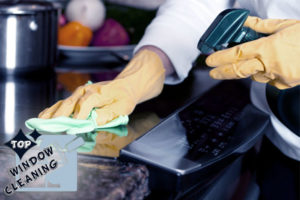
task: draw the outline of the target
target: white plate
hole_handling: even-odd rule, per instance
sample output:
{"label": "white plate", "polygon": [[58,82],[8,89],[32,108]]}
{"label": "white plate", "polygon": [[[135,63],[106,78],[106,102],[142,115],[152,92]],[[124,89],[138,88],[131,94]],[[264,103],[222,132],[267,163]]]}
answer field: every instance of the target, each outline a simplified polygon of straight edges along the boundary
{"label": "white plate", "polygon": [[80,63],[85,62],[89,63],[110,62],[125,62],[130,60],[132,56],[133,50],[134,49],[136,45],[113,46],[109,47],[75,47],[59,45],[58,48],[60,55],[69,60],[74,60],[72,61],[77,62],[79,61]]}

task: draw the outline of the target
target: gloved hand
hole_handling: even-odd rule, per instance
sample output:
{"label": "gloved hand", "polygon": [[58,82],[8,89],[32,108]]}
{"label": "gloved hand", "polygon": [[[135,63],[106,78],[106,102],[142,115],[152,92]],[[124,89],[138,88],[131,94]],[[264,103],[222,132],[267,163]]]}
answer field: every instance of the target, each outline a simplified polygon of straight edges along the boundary
{"label": "gloved hand", "polygon": [[39,114],[39,118],[54,118],[60,116],[70,116],[73,112],[73,118],[78,119],[86,119],[93,108],[100,108],[96,110],[98,117],[96,121],[98,125],[102,125],[122,115],[129,115],[133,110],[137,104],[147,100],[156,96],[161,92],[164,84],[165,70],[159,56],[152,51],[146,50],[142,50],[136,54],[126,67],[114,80],[87,85],[79,87],[71,96],[64,100],[59,101],[51,107],[45,110]]}
{"label": "gloved hand", "polygon": [[296,20],[289,20],[269,19],[263,20],[259,18],[249,16],[244,25],[258,32],[269,34],[272,35],[239,45],[225,50],[219,51],[209,56],[206,60],[207,65],[217,67],[210,71],[210,77],[217,79],[234,79],[245,78],[251,76],[253,80],[264,83],[268,83],[280,89],[284,89],[296,86],[300,84],[300,21]]}

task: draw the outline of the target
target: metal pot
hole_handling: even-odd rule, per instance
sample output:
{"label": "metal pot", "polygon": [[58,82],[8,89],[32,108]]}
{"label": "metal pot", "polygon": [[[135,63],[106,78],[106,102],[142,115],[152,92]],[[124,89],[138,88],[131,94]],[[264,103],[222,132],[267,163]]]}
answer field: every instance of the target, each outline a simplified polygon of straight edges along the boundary
{"label": "metal pot", "polygon": [[11,74],[41,70],[52,68],[54,65],[56,60],[57,44],[58,18],[58,11],[51,3],[39,1],[21,1],[12,0],[8,1],[1,1],[0,6],[0,71],[7,74]]}

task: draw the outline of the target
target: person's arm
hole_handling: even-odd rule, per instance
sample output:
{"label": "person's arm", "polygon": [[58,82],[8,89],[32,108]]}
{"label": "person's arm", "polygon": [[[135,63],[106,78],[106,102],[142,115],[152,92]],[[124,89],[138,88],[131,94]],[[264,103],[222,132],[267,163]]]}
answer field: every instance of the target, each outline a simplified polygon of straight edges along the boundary
{"label": "person's arm", "polygon": [[229,1],[221,0],[167,0],[165,4],[159,9],[157,16],[149,26],[143,38],[135,50],[135,55],[122,72],[113,81],[102,82],[80,87],[68,98],[57,103],[39,114],[39,118],[54,118],[60,116],[69,116],[73,114],[73,118],[80,119],[86,119],[92,109],[97,108],[97,124],[104,124],[121,115],[127,115],[131,113],[137,104],[150,99],[160,94],[164,84],[165,76],[168,80],[165,83],[174,83],[182,81],[187,75],[192,66],[192,63],[199,53],[196,47],[199,39],[207,27],[219,12],[227,7]]}
{"label": "person's arm", "polygon": [[160,49],[154,46],[150,45],[144,45],[146,46],[142,46],[136,53],[138,53],[138,52],[146,49],[154,52],[159,56],[162,62],[165,69],[165,76],[167,76],[172,75],[175,71],[173,66],[168,56]]}
{"label": "person's arm", "polygon": [[199,54],[197,47],[197,44],[201,36],[217,15],[226,8],[232,7],[233,1],[227,0],[167,0],[159,9],[156,17],[147,28],[145,33],[135,50],[136,53],[140,48],[145,48],[145,46],[150,46],[156,52],[162,52],[157,54],[163,59],[168,61],[163,61],[167,72],[166,80],[165,83],[170,84],[175,84],[180,82],[186,78],[192,66],[192,64]]}

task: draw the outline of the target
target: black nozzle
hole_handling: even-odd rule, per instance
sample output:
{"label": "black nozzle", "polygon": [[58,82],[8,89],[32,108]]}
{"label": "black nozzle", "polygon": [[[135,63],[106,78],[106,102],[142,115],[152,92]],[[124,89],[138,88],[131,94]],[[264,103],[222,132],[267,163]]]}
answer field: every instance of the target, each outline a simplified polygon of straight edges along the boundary
{"label": "black nozzle", "polygon": [[225,48],[229,45],[235,43],[241,43],[257,39],[261,37],[266,35],[258,33],[248,28],[243,26],[249,14],[249,11],[244,9],[228,9],[221,12],[216,18],[206,31],[202,36],[198,44],[198,49],[204,54],[209,54],[215,51],[220,50]]}

